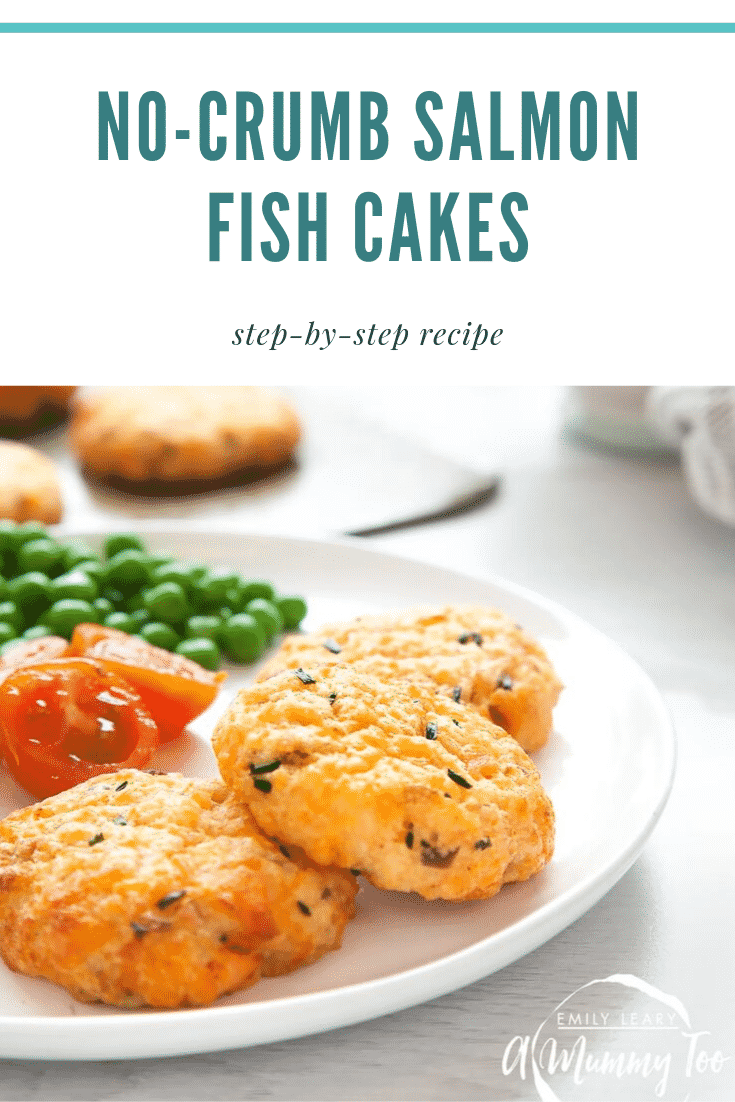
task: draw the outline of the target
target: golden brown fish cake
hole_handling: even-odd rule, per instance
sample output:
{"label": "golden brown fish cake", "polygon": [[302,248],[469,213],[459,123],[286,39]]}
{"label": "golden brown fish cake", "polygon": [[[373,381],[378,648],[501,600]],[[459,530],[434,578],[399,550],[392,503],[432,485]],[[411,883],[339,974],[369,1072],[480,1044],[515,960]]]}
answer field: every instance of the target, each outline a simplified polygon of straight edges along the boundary
{"label": "golden brown fish cake", "polygon": [[13,434],[28,433],[51,427],[64,419],[67,414],[77,386],[0,386],[0,432]]}
{"label": "golden brown fish cake", "polygon": [[40,452],[24,444],[13,441],[1,440],[0,445],[0,517],[11,519],[18,523],[34,519],[48,525],[60,522],[63,510],[58,474],[53,462]]}
{"label": "golden brown fish cake", "polygon": [[259,387],[155,386],[111,388],[84,396],[76,405],[70,432],[70,442],[85,470],[96,478],[122,483],[145,492],[175,493],[225,481],[253,468],[271,468],[284,463],[291,457],[300,439],[300,423],[294,411],[281,396]]}
{"label": "golden brown fish cake", "polygon": [[261,833],[246,808],[236,802],[221,783],[127,770],[101,776],[0,820],[0,951],[7,965],[18,972],[54,980],[80,999],[129,1008],[143,1006],[163,1008],[208,1005],[221,995],[306,964],[339,945],[344,927],[352,916],[357,885],[353,877],[336,869],[320,869],[296,850],[281,849]]}
{"label": "golden brown fish cake", "polygon": [[247,805],[264,832],[301,847],[315,862],[358,869],[379,888],[419,892],[423,897],[456,900],[491,897],[506,882],[526,879],[545,866],[553,851],[554,815],[536,768],[514,739],[472,710],[419,685],[385,684],[353,668],[333,665],[286,671],[243,689],[216,727],[213,744],[224,780]]}
{"label": "golden brown fish cake", "polygon": [[469,606],[431,610],[412,610],[400,613],[358,618],[350,622],[326,625],[312,634],[287,636],[280,649],[260,672],[259,681],[283,669],[335,662],[352,665],[387,682],[399,680],[431,685],[455,700],[469,705],[513,736],[527,752],[544,746],[552,729],[552,712],[562,687],[544,650],[525,632],[500,610]]}

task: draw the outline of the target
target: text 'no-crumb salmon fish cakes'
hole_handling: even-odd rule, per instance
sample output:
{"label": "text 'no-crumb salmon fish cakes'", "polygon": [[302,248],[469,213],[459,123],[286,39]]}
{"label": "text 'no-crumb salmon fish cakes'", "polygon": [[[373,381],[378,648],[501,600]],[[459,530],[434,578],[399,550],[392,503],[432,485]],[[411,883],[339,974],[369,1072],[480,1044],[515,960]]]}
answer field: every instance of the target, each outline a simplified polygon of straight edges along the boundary
{"label": "text 'no-crumb salmon fish cakes'", "polygon": [[376,887],[417,892],[428,899],[457,900],[492,897],[505,882],[524,880],[539,871],[552,856],[554,833],[554,811],[533,762],[511,737],[469,708],[425,687],[383,683],[352,668],[334,665],[286,671],[242,690],[214,731],[213,744],[224,780],[248,806],[264,832],[299,846],[317,863],[361,870]]}
{"label": "text 'no-crumb salmon fish cakes'", "polygon": [[258,676],[261,681],[282,670],[336,662],[355,667],[382,680],[422,683],[470,706],[512,735],[525,751],[533,751],[544,745],[552,730],[552,711],[563,688],[544,650],[504,613],[494,609],[469,606],[361,617],[346,623],[330,624],[311,634],[289,636]]}
{"label": "text 'no-crumb salmon fish cakes'", "polygon": [[0,950],[7,966],[19,972],[56,981],[80,999],[129,1008],[144,1006],[159,1008],[208,1005],[221,995],[252,984],[260,977],[286,973],[339,946],[344,926],[353,915],[357,881],[345,871],[318,868],[299,851],[282,849],[261,833],[246,808],[236,802],[220,782],[127,770],[101,776],[0,820]]}

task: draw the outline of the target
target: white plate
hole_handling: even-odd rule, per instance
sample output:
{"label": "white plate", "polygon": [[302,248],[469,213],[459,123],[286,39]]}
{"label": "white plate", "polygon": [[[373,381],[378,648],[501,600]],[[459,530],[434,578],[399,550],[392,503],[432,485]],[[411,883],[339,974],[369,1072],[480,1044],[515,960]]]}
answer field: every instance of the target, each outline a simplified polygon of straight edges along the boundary
{"label": "white plate", "polygon": [[[462,904],[431,902],[365,887],[358,896],[358,916],[347,928],[341,950],[289,976],[265,980],[206,1009],[165,1012],[124,1012],[77,1002],[57,986],[0,969],[0,1056],[8,1058],[80,1059],[138,1058],[212,1051],[286,1039],[370,1019],[454,990],[509,964],[555,935],[601,898],[629,868],[660,815],[672,784],[675,755],[673,732],[663,701],[644,672],[611,641],[559,606],[506,582],[474,577],[375,551],[357,543],[330,543],[290,538],[146,530],[151,549],[170,549],[184,559],[231,565],[246,574],[272,578],[282,592],[305,592],[311,605],[307,628],[326,620],[429,603],[481,603],[500,607],[536,635],[548,651],[566,687],[555,712],[555,732],[548,746],[534,756],[558,816],[556,854],[547,869],[526,883],[505,886],[495,899]],[[193,775],[210,775],[216,771],[207,737],[217,716],[247,676],[234,670],[225,691],[209,712],[192,726],[198,737],[188,736],[159,755],[158,765]],[[0,815],[28,801],[4,773],[0,777]]]}

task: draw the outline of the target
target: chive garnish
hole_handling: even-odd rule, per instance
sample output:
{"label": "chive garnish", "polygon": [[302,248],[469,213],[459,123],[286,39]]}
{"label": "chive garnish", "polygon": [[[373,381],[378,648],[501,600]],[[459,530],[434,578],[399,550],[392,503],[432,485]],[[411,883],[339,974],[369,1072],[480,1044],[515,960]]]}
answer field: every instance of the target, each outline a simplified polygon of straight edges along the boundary
{"label": "chive garnish", "polygon": [[272,789],[272,783],[266,779],[262,778],[255,778],[253,781],[254,787],[265,793],[269,793]]}
{"label": "chive garnish", "polygon": [[492,846],[492,841],[488,838],[484,838],[477,841],[473,847],[477,850],[483,850]]}
{"label": "chive garnish", "polygon": [[88,845],[92,846],[104,840],[104,833],[97,833],[88,840]]}
{"label": "chive garnish", "polygon": [[280,844],[279,848],[282,853],[286,858],[290,860],[291,856],[288,850],[287,850],[285,846],[281,845]]}
{"label": "chive garnish", "polygon": [[328,638],[322,641],[322,646],[332,653],[337,654],[341,653],[341,647],[333,638]]}
{"label": "chive garnish", "polygon": [[350,868],[349,872],[350,871],[352,875],[357,876],[361,875],[361,870],[360,870],[356,868]]}
{"label": "chive garnish", "polygon": [[127,781],[124,781],[114,789],[117,792],[124,790],[127,787],[128,783]]}
{"label": "chive garnish", "polygon": [[149,928],[145,926],[134,921],[129,924],[133,930],[137,939],[142,939],[145,934],[149,932]]}
{"label": "chive garnish", "polygon": [[298,899],[297,904],[302,913],[307,916],[311,916],[311,911],[309,907],[304,903]]}
{"label": "chive garnish", "polygon": [[481,646],[483,642],[482,636],[476,632],[462,633],[458,638],[458,641],[462,644],[466,644],[470,642],[474,642],[479,646]]}
{"label": "chive garnish", "polygon": [[463,777],[448,768],[447,772],[450,779],[455,783],[460,786],[468,789],[472,787],[472,784]]}
{"label": "chive garnish", "polygon": [[272,772],[279,768],[281,761],[277,759],[261,765],[256,766],[251,763],[249,768],[252,775],[258,775]]}
{"label": "chive garnish", "polygon": [[506,690],[512,690],[513,686],[513,682],[511,678],[508,674],[502,674],[497,681],[497,687]]}
{"label": "chive garnish", "polygon": [[331,692],[328,696],[328,700],[330,704],[330,706],[333,705],[337,698],[337,693],[335,692]]}
{"label": "chive garnish", "polygon": [[409,831],[406,835],[405,839],[405,843],[408,848],[411,849],[413,848],[414,840],[414,835],[412,831]]}
{"label": "chive garnish", "polygon": [[161,910],[165,909],[186,895],[186,889],[175,891],[166,894],[161,899],[157,901],[156,906]]}
{"label": "chive garnish", "polygon": [[455,702],[459,703],[461,698],[461,686],[456,686],[452,692],[452,697]]}
{"label": "chive garnish", "polygon": [[430,740],[436,739],[437,735],[437,723],[434,721],[429,721],[426,725],[425,733],[425,737]]}
{"label": "chive garnish", "polygon": [[122,815],[118,815],[111,821],[117,825],[123,826],[127,825],[127,821]]}
{"label": "chive garnish", "polygon": [[455,719],[452,720],[452,721],[455,725],[459,727],[461,726],[457,720]]}
{"label": "chive garnish", "polygon": [[311,684],[315,684],[315,678],[311,676],[308,672],[304,671],[302,667],[295,670],[296,676],[300,679],[302,683],[306,685]]}

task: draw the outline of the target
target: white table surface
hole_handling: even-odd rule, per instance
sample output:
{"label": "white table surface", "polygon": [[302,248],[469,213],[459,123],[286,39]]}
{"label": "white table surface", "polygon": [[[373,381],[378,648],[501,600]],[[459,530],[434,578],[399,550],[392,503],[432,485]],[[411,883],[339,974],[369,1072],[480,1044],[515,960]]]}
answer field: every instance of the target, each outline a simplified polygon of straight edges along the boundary
{"label": "white table surface", "polygon": [[[566,605],[625,647],[652,677],[672,711],[679,739],[679,768],[670,802],[640,858],[611,892],[582,918],[534,953],[472,986],[386,1018],[294,1041],[203,1056],[97,1064],[0,1060],[0,1100],[285,1099],[537,1099],[534,1082],[503,1074],[501,1057],[512,1036],[529,1034],[576,986],[613,974],[630,973],[683,1002],[694,1032],[707,1031],[697,1044],[728,1056],[720,1071],[693,1072],[685,1084],[691,1099],[735,1099],[735,957],[733,949],[735,821],[733,813],[735,747],[735,532],[702,514],[689,498],[676,462],[603,453],[565,440],[559,432],[564,395],[554,390],[468,389],[417,392],[399,389],[389,392],[349,390],[330,393],[330,400],[431,443],[451,456],[504,473],[503,492],[493,504],[456,519],[373,539],[373,545],[473,572],[500,574]],[[573,1097],[592,1099],[653,1098],[653,1081],[592,1079]],[[591,1048],[605,1043],[592,1033]]]}

